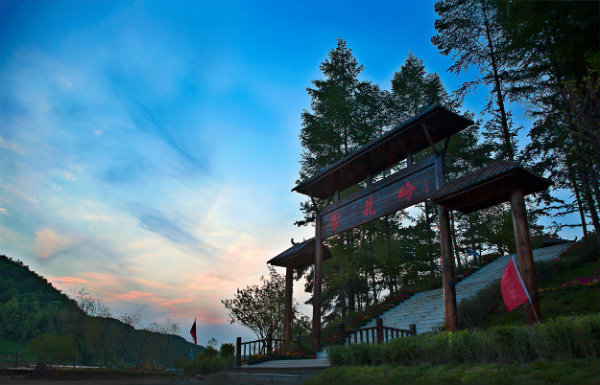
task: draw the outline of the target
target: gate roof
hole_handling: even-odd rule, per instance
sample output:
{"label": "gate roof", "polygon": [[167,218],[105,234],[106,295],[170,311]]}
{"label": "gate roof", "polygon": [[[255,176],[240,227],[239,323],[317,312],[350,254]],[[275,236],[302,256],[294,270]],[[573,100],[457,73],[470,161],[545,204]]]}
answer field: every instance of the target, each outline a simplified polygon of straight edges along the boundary
{"label": "gate roof", "polygon": [[314,197],[326,199],[332,196],[336,190],[341,191],[366,179],[369,174],[373,176],[407,158],[407,154],[413,154],[430,146],[430,141],[423,127],[426,127],[432,142],[436,143],[447,138],[473,124],[471,120],[455,113],[440,105],[433,105],[412,118],[399,124],[381,136],[310,178],[305,180],[291,190]]}
{"label": "gate roof", "polygon": [[520,187],[525,195],[541,191],[552,185],[551,181],[527,171],[516,162],[498,160],[480,169],[446,183],[431,197],[433,202],[466,214],[478,210],[493,206],[510,200],[511,191],[515,187]]}
{"label": "gate roof", "polygon": [[[304,267],[314,263],[315,247],[315,241],[314,237],[305,241],[295,244],[291,247],[268,261],[267,263],[275,266],[292,267],[296,268],[299,267]],[[332,255],[329,249],[325,246],[323,246],[323,258],[328,260]]]}

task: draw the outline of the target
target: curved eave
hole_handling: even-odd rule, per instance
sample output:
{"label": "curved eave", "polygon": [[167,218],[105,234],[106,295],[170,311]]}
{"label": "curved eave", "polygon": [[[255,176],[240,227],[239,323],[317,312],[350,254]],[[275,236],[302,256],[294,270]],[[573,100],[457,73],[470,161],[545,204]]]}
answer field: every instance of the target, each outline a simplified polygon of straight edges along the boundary
{"label": "curved eave", "polygon": [[432,142],[436,143],[447,138],[473,124],[471,120],[455,113],[440,105],[435,105],[428,108],[414,117],[400,124],[380,137],[349,155],[312,177],[302,182],[291,190],[314,197],[326,199],[332,196],[336,190],[341,191],[366,179],[368,175],[375,175],[382,171],[407,158],[407,154],[413,154],[430,146],[430,141],[422,127],[427,127]]}

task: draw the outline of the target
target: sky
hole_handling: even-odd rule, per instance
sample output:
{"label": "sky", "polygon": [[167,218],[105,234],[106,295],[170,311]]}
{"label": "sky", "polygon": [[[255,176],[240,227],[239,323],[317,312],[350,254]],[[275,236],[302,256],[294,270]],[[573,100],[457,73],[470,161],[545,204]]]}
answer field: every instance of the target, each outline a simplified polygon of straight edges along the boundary
{"label": "sky", "polygon": [[[296,228],[302,196],[291,191],[299,172],[301,113],[311,107],[306,88],[322,76],[318,67],[341,36],[364,69],[360,78],[390,89],[390,81],[410,52],[423,59],[428,72],[437,72],[450,92],[475,76],[475,70],[459,76],[446,72],[453,60],[440,54],[429,41],[434,34],[434,1],[340,1],[0,1],[0,253],[22,261],[63,291],[84,287],[111,308],[112,313],[141,312],[141,326],[171,318],[179,323],[181,335],[190,340],[189,328],[196,317],[200,345],[214,337],[222,343],[254,337],[249,329],[229,324],[221,299],[232,298],[236,289],[259,283],[259,276],[268,274],[266,261],[291,246],[290,239],[301,240],[315,235],[312,227]],[[486,93],[481,89],[464,100],[463,111],[481,112]],[[295,284],[295,296],[303,300],[302,283]],[[524,114],[523,106],[513,105],[515,115]]]}

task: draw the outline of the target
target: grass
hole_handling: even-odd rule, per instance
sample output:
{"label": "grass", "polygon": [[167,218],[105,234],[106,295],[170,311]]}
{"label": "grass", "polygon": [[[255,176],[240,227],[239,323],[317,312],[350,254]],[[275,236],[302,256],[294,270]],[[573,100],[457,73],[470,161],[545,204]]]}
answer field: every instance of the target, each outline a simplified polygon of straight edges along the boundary
{"label": "grass", "polygon": [[444,384],[448,385],[461,384],[480,384],[501,385],[520,384],[524,385],[561,384],[596,385],[600,384],[600,359],[579,359],[554,362],[541,361],[523,365],[519,364],[507,364],[503,365],[493,364],[482,365],[468,364],[431,366],[427,365],[412,366],[390,365],[383,365],[375,367],[351,366],[329,368],[309,380],[306,385],[347,384],[352,385],[364,384],[381,385],[393,384],[397,385],[408,384],[415,385]]}
{"label": "grass", "polygon": [[422,364],[440,365],[453,364],[531,363],[537,361],[558,361],[569,359],[600,358],[600,313],[592,315],[558,317],[541,324],[529,325],[501,325],[489,329],[465,330],[454,332],[426,333],[415,337],[394,339],[383,344],[353,344],[345,346],[335,346],[328,348],[329,358],[333,365],[366,365],[375,366],[385,364],[407,365],[414,366]]}
{"label": "grass", "polygon": [[[18,350],[18,343],[14,341],[11,341],[0,338],[0,362],[5,363],[14,363],[15,358],[15,354]],[[27,352],[26,348],[22,348],[22,358],[26,361],[33,361],[35,358]],[[19,361],[19,365],[23,365],[21,359]],[[10,355],[10,359],[8,358]]]}
{"label": "grass", "polygon": [[[600,290],[596,287],[554,291],[544,291],[539,294],[540,304],[543,319],[545,320],[564,315],[585,314],[600,313]],[[600,273],[600,259],[572,270],[563,271],[556,276],[544,282],[540,285],[540,289],[546,289],[554,287],[558,287],[565,282],[570,281],[578,277],[587,276]],[[501,314],[497,314],[489,318],[482,326],[482,328],[487,328],[499,325],[522,324],[525,317],[523,306],[512,311]]]}

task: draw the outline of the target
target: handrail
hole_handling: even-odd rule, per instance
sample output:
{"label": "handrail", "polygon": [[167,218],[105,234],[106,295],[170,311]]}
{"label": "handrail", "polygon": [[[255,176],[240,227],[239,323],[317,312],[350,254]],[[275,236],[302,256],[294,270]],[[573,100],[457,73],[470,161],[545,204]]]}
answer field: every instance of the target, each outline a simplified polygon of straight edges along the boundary
{"label": "handrail", "polygon": [[342,322],[339,326],[340,343],[345,345],[347,343],[377,343],[379,344],[387,341],[391,339],[412,336],[416,336],[416,324],[410,324],[409,329],[401,329],[387,326],[383,326],[383,320],[379,318],[380,319],[376,319],[376,326],[362,328],[351,330],[346,330],[344,325]]}
{"label": "handrail", "polygon": [[258,355],[265,355],[274,352],[281,351],[284,344],[284,339],[268,338],[243,342],[242,341],[241,337],[237,337],[236,344],[236,365],[237,367],[241,366],[242,362],[246,362],[250,357]]}

